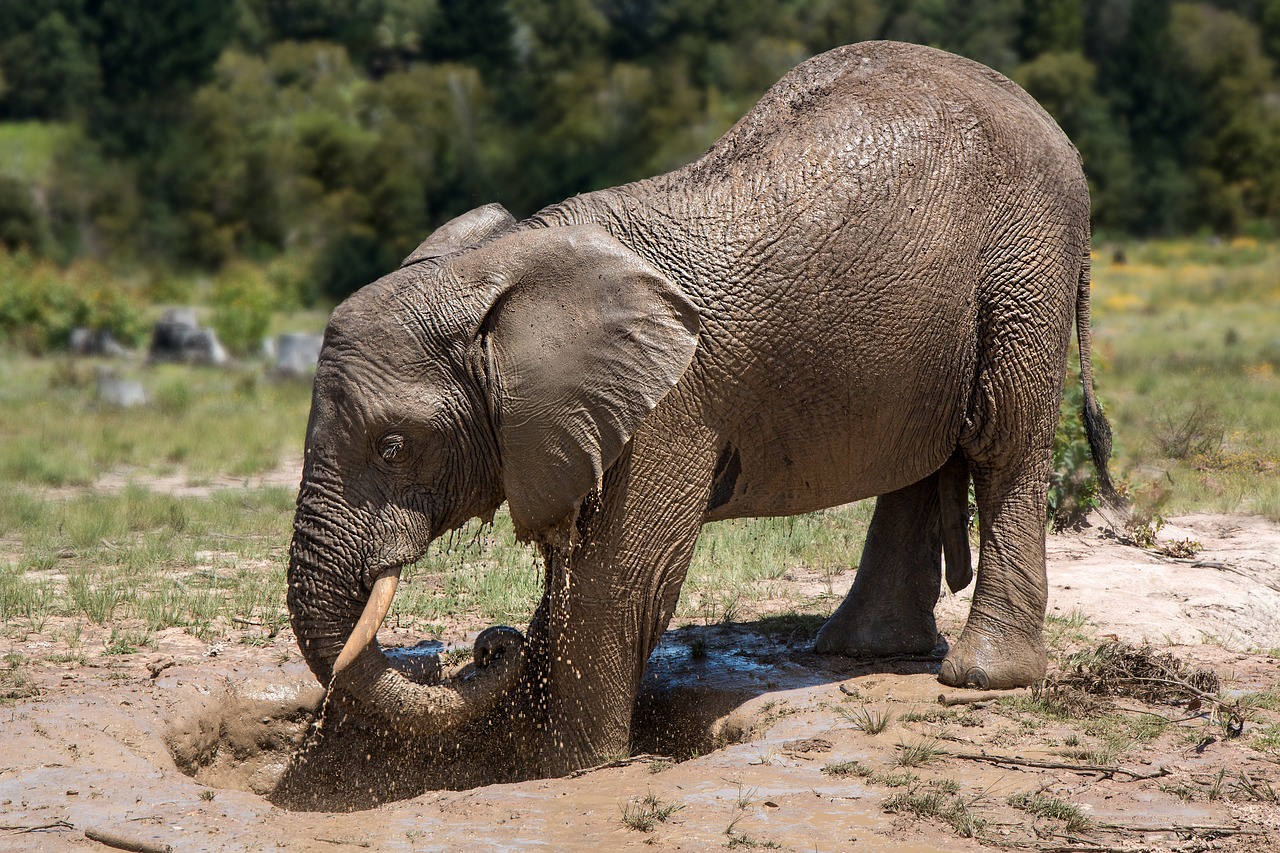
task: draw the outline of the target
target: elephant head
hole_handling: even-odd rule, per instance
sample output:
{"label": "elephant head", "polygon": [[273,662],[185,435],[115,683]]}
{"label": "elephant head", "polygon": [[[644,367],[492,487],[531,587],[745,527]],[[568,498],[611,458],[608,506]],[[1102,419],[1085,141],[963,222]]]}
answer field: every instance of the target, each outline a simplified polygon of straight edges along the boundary
{"label": "elephant head", "polygon": [[697,348],[697,312],[663,274],[599,226],[535,227],[515,224],[505,210],[493,204],[449,222],[423,243],[398,270],[359,291],[337,308],[328,324],[316,374],[290,557],[288,601],[293,629],[305,658],[318,680],[348,694],[399,729],[441,733],[488,714],[507,697],[537,697],[540,665],[512,629],[485,632],[476,646],[477,665],[468,678],[433,686],[414,683],[389,666],[374,637],[390,607],[401,568],[422,556],[430,542],[475,517],[490,517],[505,499],[520,539],[540,544],[546,552],[571,547],[579,508],[619,456],[639,424],[678,381]]}

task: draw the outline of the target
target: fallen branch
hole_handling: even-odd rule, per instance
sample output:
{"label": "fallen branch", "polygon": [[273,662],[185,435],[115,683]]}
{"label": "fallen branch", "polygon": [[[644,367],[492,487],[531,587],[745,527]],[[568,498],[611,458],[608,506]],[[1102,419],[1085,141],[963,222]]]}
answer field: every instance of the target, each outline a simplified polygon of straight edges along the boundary
{"label": "fallen branch", "polygon": [[74,829],[74,825],[64,820],[58,820],[48,823],[28,826],[22,825],[0,825],[0,832],[7,832],[13,834],[19,834],[50,830],[55,829]]}
{"label": "fallen branch", "polygon": [[1138,826],[1107,823],[1098,823],[1093,825],[1099,829],[1120,832],[1145,833],[1161,833],[1165,832],[1180,833],[1187,833],[1199,835],[1232,836],[1237,835],[1264,835],[1263,830],[1253,830],[1235,826],[1197,825]]}
{"label": "fallen branch", "polygon": [[599,770],[624,767],[640,763],[670,762],[674,760],[670,757],[650,754],[642,754],[625,758],[616,759],[594,766],[577,770],[570,773],[567,778],[577,778]]}
{"label": "fallen branch", "polygon": [[363,848],[371,848],[370,842],[360,840],[342,839],[323,837],[315,837],[315,840],[336,845],[353,846]]}
{"label": "fallen branch", "polygon": [[982,703],[1015,696],[1024,695],[1026,691],[1002,690],[992,690],[967,693],[939,694],[937,700],[940,705],[950,706]]}
{"label": "fallen branch", "polygon": [[169,844],[133,838],[109,831],[91,828],[86,828],[84,832],[85,838],[113,848],[128,851],[132,853],[172,853],[172,848]]}
{"label": "fallen branch", "polygon": [[1135,780],[1143,780],[1164,777],[1170,772],[1162,766],[1155,773],[1143,774],[1116,766],[1082,764],[1024,759],[1015,757],[991,755],[984,753],[947,753],[948,757],[986,762],[994,764],[1004,764],[1041,769],[1059,769],[1082,773],[1095,773],[1110,776],[1117,774],[1124,774]]}
{"label": "fallen branch", "polygon": [[1133,853],[1131,848],[1108,847],[1099,845],[1075,845],[1043,846],[1032,844],[1012,844],[1005,842],[1006,846],[1033,851],[1037,853]]}

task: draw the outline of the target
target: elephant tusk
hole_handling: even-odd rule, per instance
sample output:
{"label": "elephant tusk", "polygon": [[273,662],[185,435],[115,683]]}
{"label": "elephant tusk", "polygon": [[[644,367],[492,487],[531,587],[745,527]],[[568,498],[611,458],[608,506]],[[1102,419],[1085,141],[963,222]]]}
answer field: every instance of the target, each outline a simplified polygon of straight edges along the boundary
{"label": "elephant tusk", "polygon": [[390,608],[395,594],[401,569],[397,568],[379,577],[375,582],[363,611],[333,666],[333,675],[336,676],[356,660],[360,653],[372,643]]}

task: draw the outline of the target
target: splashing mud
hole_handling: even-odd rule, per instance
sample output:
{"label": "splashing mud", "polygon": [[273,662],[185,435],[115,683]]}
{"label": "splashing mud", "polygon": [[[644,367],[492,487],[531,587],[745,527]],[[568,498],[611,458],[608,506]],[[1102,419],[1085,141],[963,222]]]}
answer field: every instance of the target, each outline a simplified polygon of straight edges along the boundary
{"label": "splashing mud", "polygon": [[[232,682],[178,710],[166,740],[176,766],[203,785],[256,793],[287,809],[307,811],[354,811],[417,796],[431,789],[464,789],[513,779],[503,750],[485,751],[483,731],[454,732],[446,744],[394,734],[367,719],[346,701],[305,680],[284,683]],[[764,660],[781,651],[762,636],[724,629],[721,644],[693,655],[682,632],[672,632],[654,652],[633,720],[636,752],[686,760],[747,739],[752,731],[751,717],[737,712],[744,703],[766,691],[814,685],[827,679],[811,670]],[[443,668],[439,656],[445,647],[436,641],[385,650],[393,665],[417,681],[439,680]]]}

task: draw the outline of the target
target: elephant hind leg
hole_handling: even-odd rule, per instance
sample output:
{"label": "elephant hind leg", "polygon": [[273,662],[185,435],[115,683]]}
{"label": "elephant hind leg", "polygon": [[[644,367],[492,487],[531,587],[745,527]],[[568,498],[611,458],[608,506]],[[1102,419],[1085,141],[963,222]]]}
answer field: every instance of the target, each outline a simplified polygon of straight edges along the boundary
{"label": "elephant hind leg", "polygon": [[[1017,306],[994,306],[990,313],[998,317],[981,338],[978,379],[972,413],[960,440],[973,479],[979,519],[980,550],[972,605],[965,628],[944,661],[938,678],[948,685],[998,689],[1029,685],[1044,677],[1048,661],[1043,642],[1043,622],[1046,609],[1045,529],[1047,489],[1067,351],[1074,277],[1064,268],[1056,274],[1043,273],[1039,288],[1004,288],[1016,298]],[[1026,305],[1039,303],[1037,312],[1027,312]]]}
{"label": "elephant hind leg", "polygon": [[1045,676],[1047,657],[1042,638],[1042,626],[1047,600],[1047,582],[1044,565],[1045,529],[1045,481],[1038,465],[1013,477],[1008,472],[974,471],[981,542],[976,584],[969,616],[960,638],[952,644],[938,677],[945,684],[986,689],[1001,689],[1029,685]]}
{"label": "elephant hind leg", "polygon": [[940,591],[943,538],[940,516],[939,472],[916,483],[878,498],[854,583],[845,600],[818,632],[815,649],[820,653],[865,657],[928,654],[937,645],[937,630],[933,612]]}

